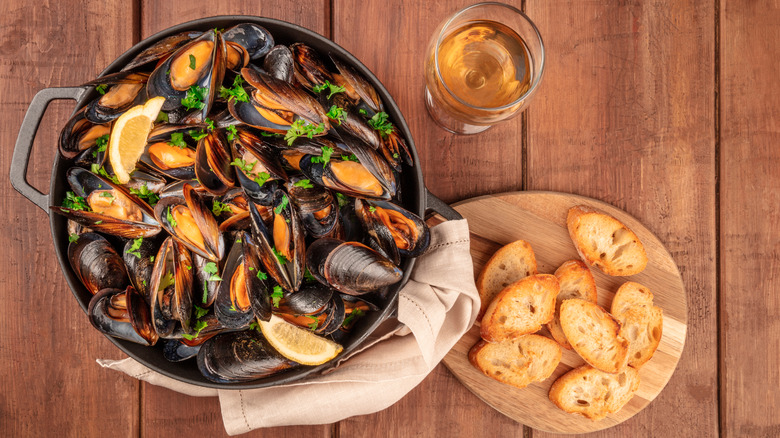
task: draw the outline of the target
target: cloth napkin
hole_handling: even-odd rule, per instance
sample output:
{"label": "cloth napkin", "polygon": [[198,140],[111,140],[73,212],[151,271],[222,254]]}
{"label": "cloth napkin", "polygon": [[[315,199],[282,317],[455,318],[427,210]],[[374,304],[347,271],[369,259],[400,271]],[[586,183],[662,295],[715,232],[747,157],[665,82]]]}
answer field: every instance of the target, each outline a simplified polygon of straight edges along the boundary
{"label": "cloth napkin", "polygon": [[101,366],[123,372],[135,378],[191,396],[219,396],[224,427],[229,435],[241,434],[257,428],[288,425],[328,424],[353,416],[373,413],[391,406],[420,383],[432,370],[475,321],[480,303],[474,280],[467,220],[445,222],[431,228],[431,242],[428,251],[418,259],[408,282],[400,292],[397,320],[388,320],[354,353],[326,373],[282,386],[247,390],[217,390],[184,383],[164,376],[151,370],[130,358],[122,360],[97,360]]}

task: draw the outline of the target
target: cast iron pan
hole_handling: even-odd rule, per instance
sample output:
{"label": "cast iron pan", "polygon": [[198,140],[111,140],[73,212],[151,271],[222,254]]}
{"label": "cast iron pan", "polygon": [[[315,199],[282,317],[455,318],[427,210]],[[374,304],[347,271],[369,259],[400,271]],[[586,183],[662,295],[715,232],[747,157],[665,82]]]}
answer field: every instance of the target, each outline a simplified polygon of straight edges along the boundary
{"label": "cast iron pan", "polygon": [[[348,62],[365,76],[378,91],[392,120],[405,138],[415,163],[420,163],[415,146],[407,125],[398,107],[380,81],[359,61],[347,51],[324,37],[300,26],[273,19],[248,16],[216,16],[192,21],[171,27],[139,42],[109,65],[100,75],[117,72],[142,50],[165,37],[188,30],[224,29],[242,22],[252,22],[264,27],[271,32],[277,44],[290,44],[297,41],[306,43],[321,53],[331,53]],[[16,190],[47,213],[50,205],[60,205],[67,188],[64,175],[73,162],[61,158],[58,153],[53,166],[49,194],[45,195],[26,182],[26,172],[35,135],[47,106],[52,100],[71,99],[78,101],[73,112],[98,96],[93,87],[44,88],[33,98],[22,124],[13,154],[10,176],[12,184]],[[209,381],[200,374],[194,360],[172,363],[163,358],[161,343],[154,347],[146,347],[107,336],[116,346],[131,357],[157,372],[180,381],[206,387],[222,389],[246,389],[273,386],[291,382],[334,366],[338,358],[317,367],[302,367],[252,382],[231,384],[220,384]],[[446,204],[428,192],[423,183],[422,173],[419,164],[413,167],[404,166],[399,191],[405,208],[423,217],[428,210],[437,212],[448,219],[459,219],[460,215]],[[393,314],[397,306],[398,293],[407,281],[414,263],[413,258],[402,261],[403,280],[383,295],[382,311],[372,312],[358,322],[341,355],[349,354],[382,322]],[[51,232],[58,261],[72,291],[85,313],[91,296],[73,272],[67,259],[67,220],[59,215],[50,215]],[[93,78],[84,78],[85,82]]]}

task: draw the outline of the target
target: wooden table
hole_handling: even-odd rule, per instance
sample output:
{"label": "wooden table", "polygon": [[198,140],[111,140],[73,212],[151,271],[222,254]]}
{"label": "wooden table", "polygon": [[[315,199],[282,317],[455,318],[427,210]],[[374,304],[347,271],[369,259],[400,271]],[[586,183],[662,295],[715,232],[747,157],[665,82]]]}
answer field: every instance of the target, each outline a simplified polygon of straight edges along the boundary
{"label": "wooden table", "polygon": [[[440,20],[474,0],[405,1],[401,0],[194,1],[62,0],[55,2],[4,0],[0,22],[0,102],[2,106],[0,167],[8,171],[15,137],[31,97],[42,87],[76,85],[91,78],[138,40],[172,25],[200,17],[224,14],[262,15],[297,23],[329,37],[361,59],[388,87],[411,125],[428,187],[446,201],[511,190],[550,190],[576,193],[604,200],[639,218],[665,243],[681,270],[689,296],[689,334],[679,367],[663,393],[646,409],[624,424],[593,436],[778,436],[780,427],[775,407],[780,403],[780,330],[778,282],[780,267],[780,103],[777,78],[780,71],[780,5],[770,1],[643,1],[599,2],[535,0],[513,1],[537,23],[546,45],[547,62],[543,84],[528,112],[477,136],[453,136],[434,126],[423,105],[423,54],[429,38]],[[13,191],[7,178],[2,178],[0,204],[4,274],[0,278],[0,376],[0,435],[5,436],[218,436],[224,434],[217,400],[186,397],[100,368],[94,358],[121,358],[121,353],[91,327],[73,299],[58,268],[45,214]],[[329,425],[254,431],[250,436],[415,436],[438,437],[544,436],[495,412],[465,389],[442,365],[417,388],[388,410]],[[29,173],[32,184],[47,190],[57,133],[72,109],[72,101],[55,104],[44,119]]]}

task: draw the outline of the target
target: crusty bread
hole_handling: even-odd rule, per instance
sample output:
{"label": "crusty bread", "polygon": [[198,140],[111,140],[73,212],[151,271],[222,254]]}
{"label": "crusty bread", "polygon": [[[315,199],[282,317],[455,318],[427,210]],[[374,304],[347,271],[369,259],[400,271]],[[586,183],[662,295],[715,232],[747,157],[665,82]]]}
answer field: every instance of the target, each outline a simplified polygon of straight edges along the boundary
{"label": "crusty bread", "polygon": [[602,372],[588,365],[583,365],[568,372],[557,379],[552,385],[548,394],[550,400],[561,409],[569,413],[577,413],[593,420],[599,420],[605,418],[607,414],[617,412],[631,399],[638,388],[640,383],[639,373],[633,368],[627,367],[618,374],[611,374]]}
{"label": "crusty bread", "polygon": [[479,318],[483,316],[486,309],[498,293],[510,284],[524,277],[537,274],[537,262],[531,245],[522,240],[518,240],[502,247],[490,258],[478,276],[476,283],[481,302]]}
{"label": "crusty bread", "polygon": [[517,337],[538,331],[541,327],[552,319],[555,309],[555,298],[558,293],[559,287],[557,278],[553,275],[543,274],[537,274],[519,280],[504,288],[495,298],[488,307],[482,320],[480,333],[483,339],[489,342],[496,342]]}
{"label": "crusty bread", "polygon": [[583,259],[590,264],[598,267],[608,275],[617,276],[625,276],[638,274],[645,268],[648,260],[643,246],[636,234],[615,218],[597,210],[584,206],[575,206],[568,211],[567,224],[570,236],[578,252]]}
{"label": "crusty bread", "polygon": [[621,327],[618,321],[598,305],[582,299],[571,299],[563,301],[560,310],[560,319],[563,332],[575,351],[589,364],[602,371],[610,373],[617,373],[623,370],[627,364],[628,354],[628,343],[620,334]]}
{"label": "crusty bread", "polygon": [[494,343],[489,343],[481,339],[469,352],[469,359],[472,364],[486,375],[496,380],[522,389],[534,381],[542,381],[549,377],[559,364],[562,352],[560,346],[554,341],[546,337],[534,334],[529,334],[518,338]]}
{"label": "crusty bread", "polygon": [[628,364],[636,368],[640,367],[650,359],[658,347],[662,336],[663,316],[663,310],[653,304],[653,295],[647,288],[636,282],[626,282],[618,290],[612,302],[611,312],[622,325],[621,334],[629,343],[629,355]]}
{"label": "crusty bread", "polygon": [[560,324],[560,305],[565,299],[580,298],[595,303],[597,302],[597,288],[593,277],[588,267],[581,260],[571,260],[563,263],[555,272],[555,276],[559,279],[560,291],[556,300],[556,309],[553,319],[546,325],[555,340],[562,346],[567,349],[572,349],[571,345],[567,340]]}

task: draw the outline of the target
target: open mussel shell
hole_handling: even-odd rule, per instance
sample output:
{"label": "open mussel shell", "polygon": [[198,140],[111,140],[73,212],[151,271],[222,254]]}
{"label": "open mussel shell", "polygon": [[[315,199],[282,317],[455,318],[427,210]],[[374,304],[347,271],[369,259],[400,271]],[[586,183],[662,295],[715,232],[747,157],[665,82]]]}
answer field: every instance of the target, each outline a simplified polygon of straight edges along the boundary
{"label": "open mussel shell", "polygon": [[[191,180],[195,178],[195,162],[197,142],[193,138],[191,134],[204,128],[200,125],[168,124],[158,124],[151,132],[147,140],[147,144],[144,151],[139,160],[139,165],[154,173],[178,180]],[[174,144],[172,134],[181,134],[183,143]]]}
{"label": "open mussel shell", "polygon": [[226,41],[226,59],[225,61],[226,69],[236,72],[238,72],[247,65],[248,65],[251,59],[249,53],[244,46],[234,42]]}
{"label": "open mussel shell", "polygon": [[[271,216],[268,227],[257,206],[253,203],[249,203],[252,237],[257,249],[257,254],[268,274],[283,288],[289,292],[297,290],[300,286],[303,275],[303,266],[305,254],[303,249],[304,239],[304,232],[296,215],[289,215],[290,222],[286,222],[284,210],[290,206],[279,208],[279,213],[276,213],[276,203],[271,211]],[[279,241],[286,239],[287,244],[284,250],[288,255],[292,253],[294,259],[281,258],[276,255],[276,251],[283,251],[276,247],[277,231]],[[279,221],[281,229],[274,231],[274,227],[277,222],[277,217],[281,217]]]}
{"label": "open mussel shell", "polygon": [[233,42],[239,44],[245,48],[252,60],[256,60],[268,53],[274,45],[274,40],[270,32],[262,27],[252,23],[242,23],[225,30],[223,35],[225,41]]}
{"label": "open mussel shell", "polygon": [[300,169],[307,178],[318,184],[349,196],[383,200],[391,199],[392,193],[388,183],[378,178],[361,163],[350,161],[345,161],[333,158],[324,164],[317,161],[314,155],[305,155],[299,161]]}
{"label": "open mussel shell", "polygon": [[209,192],[218,196],[224,195],[230,189],[235,186],[235,176],[233,168],[231,165],[231,151],[225,134],[222,129],[215,129],[203,138],[199,140],[196,153],[195,166],[195,173],[202,186]]}
{"label": "open mussel shell", "polygon": [[180,362],[195,357],[200,349],[200,344],[195,346],[190,346],[176,339],[169,339],[164,341],[163,351],[163,355],[165,359],[171,362]]}
{"label": "open mussel shell", "polygon": [[310,89],[315,86],[323,85],[326,81],[335,85],[334,79],[328,68],[315,50],[303,43],[295,43],[290,46],[294,62],[295,78],[304,86]]}
{"label": "open mussel shell", "polygon": [[[343,118],[334,121],[333,125],[338,133],[342,135],[350,135],[359,139],[373,149],[378,150],[382,145],[382,139],[378,132],[368,125],[367,121],[358,114],[358,110],[351,104],[346,96],[340,93],[333,96],[326,104],[335,105],[344,110],[344,114]],[[320,95],[321,100],[326,99],[325,95]]]}
{"label": "open mussel shell", "polygon": [[336,239],[322,238],[311,244],[307,251],[307,266],[312,275],[321,282],[349,295],[359,295],[378,290],[382,288],[399,282],[402,277],[402,271],[395,266],[391,261],[372,249],[358,242],[342,242]]}
{"label": "open mussel shell", "polygon": [[[110,134],[110,126],[93,123],[86,119],[87,106],[76,112],[66,124],[60,133],[58,144],[60,153],[63,158],[70,159],[75,158],[86,151],[95,146],[97,138]],[[88,160],[90,155],[85,156]]]}
{"label": "open mussel shell", "polygon": [[130,190],[136,190],[145,193],[146,191],[158,194],[163,190],[166,185],[166,180],[162,177],[155,174],[136,169],[132,174],[129,182],[122,186]]}
{"label": "open mussel shell", "polygon": [[126,290],[108,288],[102,290],[91,299],[87,310],[87,314],[92,325],[101,332],[110,336],[144,345],[154,345],[158,339],[151,326],[148,310],[143,299],[132,286],[128,286]]}
{"label": "open mussel shell", "polygon": [[339,74],[334,76],[336,83],[346,89],[346,94],[353,100],[358,102],[358,109],[365,109],[370,118],[376,113],[384,110],[382,101],[376,89],[358,72],[354,68],[332,55],[329,57],[338,70]]}
{"label": "open mussel shell", "polygon": [[88,104],[85,115],[86,119],[95,124],[104,124],[113,121],[133,105],[143,103],[146,96],[143,91],[149,76],[147,73],[139,73],[124,71],[100,77],[85,84],[86,86],[111,85],[102,95]]}
{"label": "open mussel shell", "polygon": [[183,199],[175,196],[162,197],[155,207],[155,213],[164,229],[178,241],[197,254],[212,261],[220,261],[225,254],[225,244],[217,223],[203,195],[189,184],[184,183],[182,187]]}
{"label": "open mussel shell", "polygon": [[128,276],[135,288],[147,301],[151,301],[151,295],[149,286],[151,282],[152,273],[154,269],[154,257],[156,257],[159,247],[159,240],[146,238],[142,241],[139,247],[131,251],[131,249],[134,245],[134,240],[128,240],[124,246],[122,258],[127,269]]}
{"label": "open mussel shell", "polygon": [[90,211],[56,206],[50,207],[51,211],[63,215],[84,226],[103,233],[128,238],[150,237],[159,233],[162,229],[159,222],[155,218],[152,210],[147,203],[134,195],[130,194],[126,188],[115,184],[83,168],[74,167],[68,170],[66,174],[67,179],[75,194],[83,198],[90,207]]}
{"label": "open mussel shell", "polygon": [[128,275],[122,258],[108,241],[101,235],[94,233],[84,233],[79,235],[77,240],[68,244],[68,258],[72,267],[81,281],[90,293],[94,295],[99,291],[106,288],[117,289],[124,289],[129,283]]}
{"label": "open mussel shell", "polygon": [[193,253],[194,286],[193,291],[193,300],[199,307],[209,307],[214,303],[220,286],[220,281],[216,280],[210,280],[212,273],[207,272],[206,265],[212,262],[208,259],[203,257],[196,253]]}
{"label": "open mussel shell", "polygon": [[313,314],[323,309],[330,301],[334,295],[333,290],[327,286],[319,283],[314,282],[304,286],[298,291],[294,293],[288,294],[281,299],[278,307],[273,310],[277,313],[294,314]]}
{"label": "open mussel shell", "polygon": [[[195,121],[203,121],[209,113],[223,79],[225,70],[226,47],[221,33],[215,32],[205,32],[199,37],[179,48],[164,62],[157,67],[148,80],[146,89],[148,98],[162,96],[167,99],[161,110],[166,111],[177,110],[182,107],[182,101],[191,87],[196,86],[205,89],[202,109],[194,113],[198,115]],[[190,67],[194,64],[195,68]]]}
{"label": "open mussel shell", "polygon": [[242,329],[248,327],[254,317],[247,284],[247,277],[244,265],[244,242],[237,240],[233,245],[221,273],[221,280],[214,305],[214,311],[217,318],[224,327],[231,329]]}
{"label": "open mussel shell", "polygon": [[238,127],[232,145],[233,162],[239,161],[242,166],[236,166],[236,173],[240,184],[249,198],[258,203],[267,205],[271,187],[270,180],[287,180],[288,176],[282,167],[274,150],[269,146],[252,130],[247,127]]}
{"label": "open mussel shell", "polygon": [[314,238],[320,238],[331,234],[338,225],[339,219],[339,212],[338,203],[334,195],[327,189],[321,186],[312,184],[299,175],[291,178],[287,186],[289,196],[295,204],[302,223],[308,234]]}
{"label": "open mussel shell", "polygon": [[378,150],[373,149],[367,145],[364,141],[347,133],[342,133],[340,140],[337,144],[342,148],[355,155],[359,162],[387,188],[392,196],[396,194],[397,186],[395,175],[392,167],[383,157]]}
{"label": "open mussel shell", "polygon": [[155,330],[160,338],[178,338],[183,333],[191,333],[192,299],[193,279],[191,255],[188,250],[174,239],[169,237],[163,243],[156,256],[154,268],[150,285],[151,295],[151,315]]}
{"label": "open mussel shell", "polygon": [[244,276],[246,283],[246,289],[253,313],[258,320],[269,321],[272,313],[272,301],[271,296],[272,290],[271,283],[258,256],[256,246],[250,233],[244,232],[240,234],[243,241],[242,248]]}
{"label": "open mussel shell", "polygon": [[294,78],[294,62],[292,52],[287,46],[281,45],[276,45],[267,53],[263,61],[263,67],[268,74],[274,78],[288,82],[292,82]]}
{"label": "open mussel shell", "polygon": [[242,102],[232,98],[228,103],[228,109],[232,117],[244,124],[266,131],[276,133],[285,133],[289,128],[293,120],[282,120],[274,120],[270,120],[267,114],[260,113],[266,109],[255,105],[253,101]]}
{"label": "open mussel shell", "polygon": [[400,256],[416,257],[422,254],[428,247],[430,240],[430,233],[428,227],[420,217],[390,202],[374,201],[356,199],[355,204],[355,211],[365,230],[397,266],[400,262]]}
{"label": "open mussel shell", "polygon": [[197,357],[198,368],[207,379],[219,383],[232,383],[249,381],[268,376],[293,367],[297,364],[278,353],[257,330],[244,331],[219,334],[205,342],[201,347]]}
{"label": "open mussel shell", "polygon": [[196,31],[186,31],[165,38],[150,46],[134,57],[128,64],[123,67],[122,71],[132,70],[140,66],[159,60],[168,56],[181,46],[202,35],[202,32]]}
{"label": "open mussel shell", "polygon": [[311,330],[318,335],[327,335],[339,329],[345,319],[345,305],[340,295],[327,286],[320,284],[309,284],[297,292],[285,296],[281,301],[279,307],[274,309],[274,313],[291,323]]}
{"label": "open mussel shell", "polygon": [[380,307],[362,297],[353,296],[345,294],[340,294],[345,310],[345,318],[342,322],[338,330],[332,331],[330,335],[333,340],[339,343],[346,342],[352,330],[357,322],[366,314],[371,311],[378,311]]}

